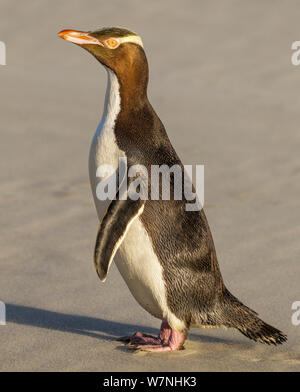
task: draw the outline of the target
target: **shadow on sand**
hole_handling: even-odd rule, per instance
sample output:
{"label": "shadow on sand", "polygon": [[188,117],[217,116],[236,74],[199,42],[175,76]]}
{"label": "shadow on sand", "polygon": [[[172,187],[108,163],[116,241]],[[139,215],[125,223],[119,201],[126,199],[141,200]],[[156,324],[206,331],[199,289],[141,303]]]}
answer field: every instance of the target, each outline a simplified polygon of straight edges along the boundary
{"label": "shadow on sand", "polygon": [[[7,322],[12,323],[31,326],[41,328],[79,334],[105,340],[115,340],[121,336],[130,335],[137,331],[140,331],[156,335],[159,330],[150,327],[138,325],[105,320],[100,318],[96,318],[87,316],[73,315],[56,312],[27,306],[6,303]],[[224,343],[231,344],[240,342],[236,340],[224,339],[213,337],[193,334],[189,333],[189,340],[195,341],[199,341],[207,343]]]}

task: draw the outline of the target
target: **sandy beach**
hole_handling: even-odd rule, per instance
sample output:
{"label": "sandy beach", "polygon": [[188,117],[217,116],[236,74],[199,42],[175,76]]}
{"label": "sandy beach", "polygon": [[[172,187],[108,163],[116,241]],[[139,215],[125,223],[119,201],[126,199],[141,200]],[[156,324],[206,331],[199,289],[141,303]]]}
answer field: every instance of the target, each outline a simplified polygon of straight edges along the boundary
{"label": "sandy beach", "polygon": [[[6,44],[7,66],[0,65],[0,178],[1,184],[0,271],[0,300],[6,304],[7,324],[0,327],[0,371],[300,371],[300,327],[292,324],[292,303],[300,300],[300,130],[300,67],[291,64],[291,43],[300,39],[300,1],[181,1],[66,1],[30,0],[25,2],[2,0],[0,6],[0,40]],[[153,354],[130,351],[115,338],[138,331],[157,333],[160,324],[136,303],[114,264],[105,283],[99,281],[93,265],[93,252],[98,222],[88,179],[88,154],[91,140],[102,114],[107,74],[89,53],[58,38],[56,33],[65,28],[92,30],[106,26],[123,26],[139,33],[143,40],[150,67],[149,97],[183,163],[205,165],[205,211],[212,231],[225,284],[240,300],[258,312],[262,319],[288,334],[288,342],[278,348],[252,342],[234,330],[191,330],[184,351],[165,354]]]}

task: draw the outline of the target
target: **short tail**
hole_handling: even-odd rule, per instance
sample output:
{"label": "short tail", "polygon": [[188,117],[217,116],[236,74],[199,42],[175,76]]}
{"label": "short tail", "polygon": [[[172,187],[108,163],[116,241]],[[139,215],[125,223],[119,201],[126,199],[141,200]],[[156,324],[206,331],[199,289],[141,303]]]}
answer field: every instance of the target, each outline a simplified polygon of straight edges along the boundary
{"label": "short tail", "polygon": [[256,320],[252,320],[252,322],[247,325],[238,327],[237,328],[242,334],[251,339],[258,342],[263,343],[277,345],[281,344],[287,341],[287,336],[279,330],[269,325],[257,317],[256,316]]}
{"label": "short tail", "polygon": [[226,315],[226,319],[229,321],[228,326],[235,328],[248,338],[261,343],[277,345],[281,344],[287,341],[287,337],[284,333],[261,320],[258,316],[256,312],[252,310],[243,304],[237,299],[226,289],[225,295],[224,312]]}

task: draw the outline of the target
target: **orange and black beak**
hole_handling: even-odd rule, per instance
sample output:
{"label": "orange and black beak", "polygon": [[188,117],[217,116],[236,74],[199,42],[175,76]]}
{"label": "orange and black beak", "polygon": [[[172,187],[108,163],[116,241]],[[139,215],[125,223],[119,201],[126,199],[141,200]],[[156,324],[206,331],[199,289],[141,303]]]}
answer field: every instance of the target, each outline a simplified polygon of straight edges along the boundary
{"label": "orange and black beak", "polygon": [[98,39],[90,35],[89,32],[85,32],[73,30],[63,30],[58,33],[59,37],[68,41],[81,45],[92,44],[97,45],[104,46]]}

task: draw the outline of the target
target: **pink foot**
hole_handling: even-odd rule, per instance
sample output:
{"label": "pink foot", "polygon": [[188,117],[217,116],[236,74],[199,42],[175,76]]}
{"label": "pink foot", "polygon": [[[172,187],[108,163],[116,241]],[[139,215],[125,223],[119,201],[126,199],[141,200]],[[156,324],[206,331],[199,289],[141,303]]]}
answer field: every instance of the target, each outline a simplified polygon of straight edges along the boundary
{"label": "pink foot", "polygon": [[140,333],[142,332],[138,332],[131,336],[130,341],[131,344],[148,344],[157,345],[161,344],[161,340],[157,337],[151,335]]}
{"label": "pink foot", "polygon": [[171,329],[167,322],[163,321],[161,325],[160,333],[157,337],[139,332],[137,332],[131,336],[127,336],[119,338],[118,341],[120,341],[135,345],[161,345],[165,343],[168,343],[171,333]]}
{"label": "pink foot", "polygon": [[143,351],[152,352],[165,352],[181,350],[183,349],[183,346],[186,336],[185,332],[180,332],[173,330],[172,331],[171,335],[167,344],[153,345],[139,345],[134,348],[139,349]]}

